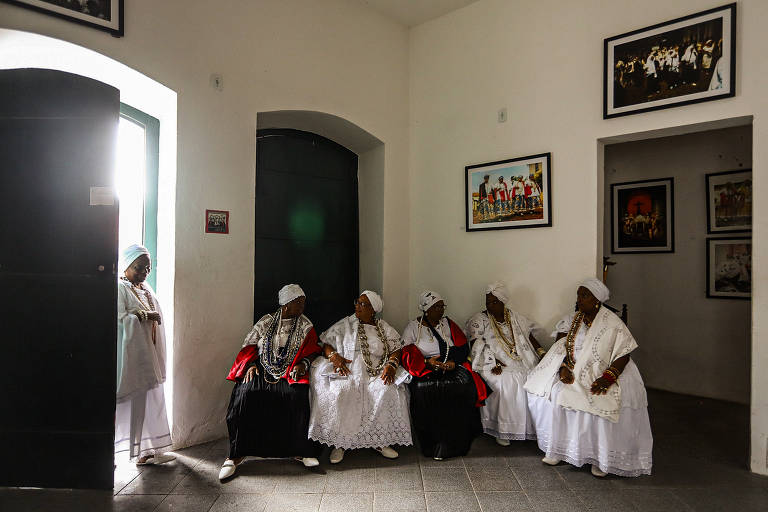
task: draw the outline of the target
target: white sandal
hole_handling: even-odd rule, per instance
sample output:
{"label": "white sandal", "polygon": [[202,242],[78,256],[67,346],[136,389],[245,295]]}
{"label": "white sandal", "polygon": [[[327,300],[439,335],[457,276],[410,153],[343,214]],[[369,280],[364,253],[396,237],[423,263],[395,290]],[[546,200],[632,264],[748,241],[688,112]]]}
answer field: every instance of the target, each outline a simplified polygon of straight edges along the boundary
{"label": "white sandal", "polygon": [[232,459],[226,459],[222,466],[219,475],[219,480],[222,481],[233,476],[236,471],[236,467],[244,462],[246,458],[243,458],[239,463],[235,463]]}

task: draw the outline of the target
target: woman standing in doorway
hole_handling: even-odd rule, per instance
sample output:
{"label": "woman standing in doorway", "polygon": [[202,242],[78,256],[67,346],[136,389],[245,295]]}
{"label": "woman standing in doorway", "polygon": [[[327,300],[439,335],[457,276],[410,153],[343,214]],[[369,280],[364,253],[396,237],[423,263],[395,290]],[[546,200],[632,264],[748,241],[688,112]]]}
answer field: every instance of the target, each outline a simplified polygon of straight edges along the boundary
{"label": "woman standing in doorway", "polygon": [[120,268],[125,272],[118,283],[117,399],[115,433],[115,454],[126,453],[137,465],[150,464],[160,464],[174,460],[175,456],[162,454],[162,450],[171,446],[170,430],[167,418],[163,386],[166,376],[165,360],[166,354],[164,329],[159,301],[146,281],[151,269],[150,253],[144,246],[132,245],[121,253]]}

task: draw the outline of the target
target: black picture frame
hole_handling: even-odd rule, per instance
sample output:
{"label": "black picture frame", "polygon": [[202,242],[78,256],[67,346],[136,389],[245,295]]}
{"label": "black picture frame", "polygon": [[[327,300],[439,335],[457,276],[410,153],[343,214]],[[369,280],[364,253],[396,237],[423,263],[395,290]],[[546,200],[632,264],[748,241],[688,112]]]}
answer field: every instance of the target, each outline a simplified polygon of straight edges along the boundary
{"label": "black picture frame", "polygon": [[[116,37],[124,37],[124,0],[104,0],[92,2],[100,6],[105,2],[109,3],[104,8],[104,13],[109,12],[104,18],[74,8],[76,1],[34,0],[0,0],[0,1],[60,18],[65,20],[105,31]],[[86,5],[85,9],[94,7]],[[69,8],[65,4],[72,4]]]}
{"label": "black picture frame", "polygon": [[[741,169],[729,171],[705,174],[707,217],[707,234],[748,233],[752,231],[752,169]],[[729,194],[728,200],[732,204],[721,205],[725,191],[734,192]],[[733,179],[741,179],[732,186],[718,192],[717,188],[733,184]],[[732,215],[723,217],[719,215],[724,207]]]}
{"label": "black picture frame", "polygon": [[[707,237],[706,242],[706,298],[725,299],[751,300],[752,280],[751,264],[752,244],[751,237],[744,236],[740,237]],[[747,254],[746,262],[737,257],[734,261],[718,261],[717,245],[725,245],[740,246],[738,252],[742,255]],[[744,283],[748,283],[748,290],[744,289]],[[748,281],[744,281],[744,273],[746,273]],[[735,253],[736,249],[731,251]]]}
{"label": "black picture frame", "polygon": [[[674,177],[660,178],[610,184],[611,212],[611,253],[616,254],[675,253],[674,192]],[[631,210],[632,206],[636,209],[634,218]]]}
{"label": "black picture frame", "polygon": [[[532,155],[466,166],[464,170],[465,184],[465,212],[466,232],[545,227],[552,227],[552,192],[551,175],[552,155],[548,152]],[[489,192],[484,202],[479,198],[482,189]],[[487,183],[483,181],[483,176],[490,176]],[[483,189],[479,188],[481,182],[485,183]],[[491,187],[492,176],[495,187]]]}
{"label": "black picture frame", "polygon": [[[607,119],[736,96],[736,3],[729,4],[604,39],[603,82],[603,119]],[[697,50],[707,50],[696,54],[696,67],[686,64],[692,58],[683,48],[693,37],[704,38],[703,42],[697,39]],[[646,67],[648,57],[664,50],[663,62],[652,59],[653,66]],[[708,40],[706,34],[715,37],[719,29],[719,41]],[[722,80],[711,80],[719,76]],[[678,59],[675,66],[675,53]],[[719,88],[710,89],[711,85]],[[660,46],[665,43],[670,46]]]}

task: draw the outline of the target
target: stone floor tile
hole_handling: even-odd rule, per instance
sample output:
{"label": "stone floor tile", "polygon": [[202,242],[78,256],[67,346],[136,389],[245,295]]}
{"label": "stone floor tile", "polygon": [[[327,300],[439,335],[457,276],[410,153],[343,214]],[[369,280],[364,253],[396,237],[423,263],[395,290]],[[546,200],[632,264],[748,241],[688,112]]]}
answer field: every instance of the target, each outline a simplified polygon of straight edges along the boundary
{"label": "stone floor tile", "polygon": [[153,512],[156,508],[166,497],[162,495],[120,495],[114,497],[112,505],[114,512]]}
{"label": "stone floor tile", "polygon": [[322,494],[294,494],[287,493],[283,494],[274,494],[268,500],[264,512],[317,512],[320,506]]}
{"label": "stone floor tile", "polygon": [[326,476],[325,493],[331,493],[373,492],[375,485],[375,468],[334,468],[326,471]]}
{"label": "stone floor tile", "polygon": [[324,494],[320,504],[320,512],[372,512],[373,509],[374,493],[345,493],[343,494]]}
{"label": "stone floor tile", "polygon": [[554,467],[546,466],[542,465],[528,468],[511,468],[523,490],[536,490],[547,491],[566,490],[566,483]]}
{"label": "stone floor tile", "polygon": [[423,468],[464,468],[464,457],[455,457],[447,458],[439,461],[424,456],[420,454],[418,459],[419,465]]}
{"label": "stone floor tile", "polygon": [[0,488],[0,511],[47,512],[80,512],[84,510],[96,512],[111,511],[113,503],[113,495],[112,491],[80,490]]}
{"label": "stone floor tile", "polygon": [[476,493],[482,512],[533,512],[533,509],[526,495],[520,491],[476,491]]}
{"label": "stone floor tile", "polygon": [[565,482],[568,488],[576,490],[594,490],[598,491],[612,489],[614,488],[613,481],[619,478],[611,475],[601,478],[596,477],[591,474],[591,465],[587,464],[581,467],[575,467],[567,464],[563,464],[555,467],[558,474]]}
{"label": "stone floor tile", "polygon": [[472,466],[468,466],[467,471],[474,491],[520,491],[521,487],[512,470],[505,465],[489,465],[484,467]]}
{"label": "stone floor tile", "polygon": [[393,489],[389,491],[376,491],[374,494],[374,512],[426,512],[425,496],[423,491],[406,491]]}
{"label": "stone floor tile", "polygon": [[402,468],[376,468],[374,482],[376,491],[423,491],[422,473],[418,466],[409,466]]}
{"label": "stone floor tile", "polygon": [[134,479],[121,489],[120,494],[169,494],[190,472],[186,469],[173,469],[158,467],[149,469],[136,476]]}
{"label": "stone floor tile", "polygon": [[465,491],[463,492],[425,492],[425,498],[428,512],[481,512],[475,492]]}
{"label": "stone floor tile", "polygon": [[244,511],[253,512],[263,512],[272,495],[268,494],[221,494],[214,503],[209,512],[240,512]]}
{"label": "stone floor tile", "polygon": [[673,489],[674,494],[678,497],[687,505],[697,512],[724,512],[736,511],[743,512],[750,511],[768,511],[768,493],[765,489],[759,488],[734,489],[729,488],[720,488],[716,489]]}
{"label": "stone floor tile", "polygon": [[664,489],[650,489],[634,490],[623,490],[623,494],[629,502],[633,503],[638,511],[647,512],[692,512],[692,509],[670,490]]}
{"label": "stone floor tile", "polygon": [[557,490],[553,491],[525,491],[534,511],[539,512],[586,512],[588,509],[573,491],[569,490]]}
{"label": "stone floor tile", "polygon": [[216,495],[207,495],[198,494],[194,495],[168,495],[155,510],[155,512],[208,512],[218,496]]}
{"label": "stone floor tile", "polygon": [[471,482],[469,480],[466,470],[463,468],[422,468],[422,474],[424,489],[426,491],[449,491],[472,490]]}
{"label": "stone floor tile", "polygon": [[600,511],[609,510],[612,512],[633,512],[637,510],[636,504],[627,494],[622,491],[618,491],[615,489],[608,489],[604,490],[583,490],[575,491],[580,500],[584,503],[588,510]]}

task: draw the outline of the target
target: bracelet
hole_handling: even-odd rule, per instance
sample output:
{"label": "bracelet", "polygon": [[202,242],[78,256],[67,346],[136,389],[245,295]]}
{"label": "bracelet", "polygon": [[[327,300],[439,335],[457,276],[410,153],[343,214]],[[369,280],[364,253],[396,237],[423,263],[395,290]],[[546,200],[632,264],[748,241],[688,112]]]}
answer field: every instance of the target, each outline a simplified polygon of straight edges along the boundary
{"label": "bracelet", "polygon": [[619,376],[618,372],[615,368],[611,367],[607,368],[601,376],[612,383],[614,383],[618,380],[618,376]]}
{"label": "bracelet", "polygon": [[545,355],[546,355],[547,351],[544,349],[545,348],[539,347],[536,351],[539,356],[542,357]]}
{"label": "bracelet", "polygon": [[391,367],[391,368],[396,371],[397,369],[397,364],[390,360],[383,366],[387,367]]}
{"label": "bracelet", "polygon": [[333,356],[334,355],[338,353],[334,350],[329,354],[326,357],[329,361]]}
{"label": "bracelet", "polygon": [[137,311],[137,315],[140,321],[146,321],[147,319],[147,313],[145,310],[141,310],[141,309]]}
{"label": "bracelet", "polygon": [[300,362],[304,364],[306,372],[307,371],[309,371],[311,364],[311,363],[308,358],[304,357]]}

